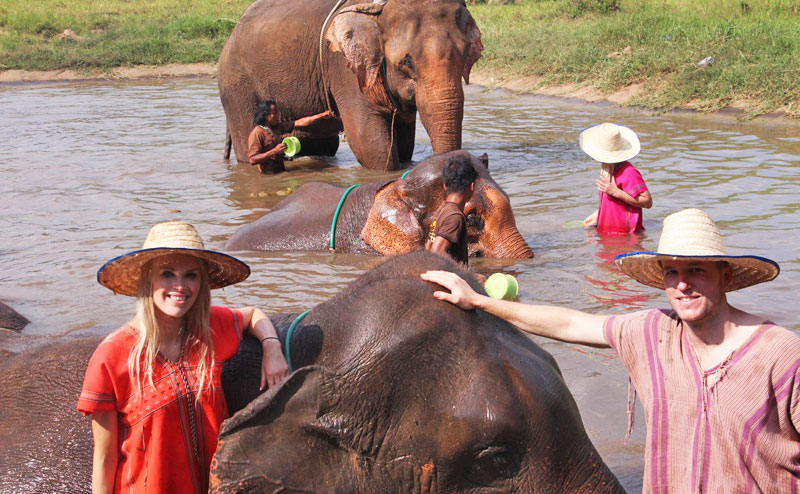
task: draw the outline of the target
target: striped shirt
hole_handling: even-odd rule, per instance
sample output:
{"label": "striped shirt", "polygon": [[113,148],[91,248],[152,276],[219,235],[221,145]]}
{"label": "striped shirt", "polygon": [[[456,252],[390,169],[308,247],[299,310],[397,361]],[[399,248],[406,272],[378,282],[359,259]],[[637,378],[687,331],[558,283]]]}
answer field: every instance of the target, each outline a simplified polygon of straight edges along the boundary
{"label": "striped shirt", "polygon": [[747,341],[718,366],[704,372],[701,367],[681,322],[672,311],[648,310],[621,316],[608,316],[604,328],[605,340],[617,351],[641,400],[646,416],[647,430],[645,456],[644,492],[717,493],[750,493],[763,492],[800,493],[800,337],[786,329],[767,323],[762,324]]}

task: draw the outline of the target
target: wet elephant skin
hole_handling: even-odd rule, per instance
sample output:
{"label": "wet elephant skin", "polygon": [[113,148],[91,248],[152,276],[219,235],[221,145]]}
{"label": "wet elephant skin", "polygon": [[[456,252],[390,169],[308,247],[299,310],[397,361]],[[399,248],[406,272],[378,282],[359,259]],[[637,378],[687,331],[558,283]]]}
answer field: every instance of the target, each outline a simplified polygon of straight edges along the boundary
{"label": "wet elephant skin", "polygon": [[[624,492],[587,438],[574,402],[552,357],[512,326],[481,311],[464,311],[432,297],[433,285],[421,281],[418,274],[430,268],[459,271],[479,290],[478,282],[448,259],[425,251],[391,258],[309,313],[296,327],[290,339],[290,359],[297,369],[286,382],[259,396],[226,394],[230,404],[251,403],[223,424],[212,468],[211,493],[279,492],[288,493],[489,493]],[[237,381],[257,382],[260,353],[256,342],[245,342],[227,370],[236,368]],[[280,321],[280,336],[284,345],[288,319]],[[254,390],[250,384],[235,390]]]}
{"label": "wet elephant skin", "polygon": [[351,149],[363,167],[378,170],[396,170],[413,155],[417,112],[431,140],[433,150],[437,154],[461,148],[464,95],[461,80],[468,81],[471,68],[483,50],[479,30],[462,0],[396,0],[361,3],[350,0],[340,4],[335,0],[257,0],[243,14],[221,52],[217,74],[221,101],[226,115],[227,132],[238,162],[248,161],[247,143],[257,103],[271,97],[277,101],[281,120],[290,120],[332,109],[340,116],[342,123],[297,133],[307,149],[307,138],[320,138],[315,147],[325,154],[334,154],[338,146],[337,131],[344,131]]}
{"label": "wet elephant skin", "polygon": [[[349,193],[338,216],[335,233],[335,249],[340,252],[392,255],[423,249],[435,217],[445,198],[442,182],[442,171],[449,159],[468,161],[478,173],[473,197],[464,207],[468,227],[467,238],[470,256],[523,259],[533,257],[533,252],[517,229],[509,198],[489,174],[487,157],[478,158],[465,151],[454,151],[432,157],[416,165],[405,178],[358,186]],[[239,228],[226,243],[226,250],[258,250],[275,251],[294,250],[325,251],[329,249],[331,224],[337,207],[346,188],[320,183],[309,183],[302,186],[281,202],[271,211],[254,222]]]}
{"label": "wet elephant skin", "polygon": [[[466,312],[432,298],[433,287],[419,280],[418,274],[428,268],[459,270],[450,260],[434,254],[419,252],[391,259],[362,277],[331,300],[316,307],[292,332],[290,357],[297,370],[286,383],[258,396],[259,345],[249,335],[244,338],[238,355],[227,364],[222,378],[231,413],[246,408],[226,422],[220,452],[215,461],[214,479],[217,492],[271,492],[278,489],[271,479],[277,479],[284,492],[483,492],[480,486],[495,485],[493,492],[621,492],[619,485],[587,438],[574,403],[552,358],[511,326],[479,311]],[[86,366],[100,338],[59,342],[0,360],[0,472],[0,492],[90,492],[92,444],[90,419],[75,410]],[[288,329],[296,314],[272,316],[284,347]],[[247,460],[237,457],[247,451]]]}

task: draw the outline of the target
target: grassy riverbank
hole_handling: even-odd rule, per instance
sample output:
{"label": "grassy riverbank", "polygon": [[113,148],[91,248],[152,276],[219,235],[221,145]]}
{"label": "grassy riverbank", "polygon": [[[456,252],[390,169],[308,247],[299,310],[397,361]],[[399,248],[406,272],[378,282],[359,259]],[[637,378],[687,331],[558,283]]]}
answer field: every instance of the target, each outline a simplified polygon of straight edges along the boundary
{"label": "grassy riverbank", "polygon": [[[783,109],[790,116],[800,117],[800,3],[796,0],[703,0],[527,0],[508,5],[470,5],[470,9],[482,30],[485,51],[475,70],[501,81],[525,81],[518,89],[535,90],[565,86],[576,94],[612,94],[626,89],[624,103],[656,108],[688,107],[710,111],[734,105],[750,116]],[[249,0],[149,0],[25,0],[0,0],[0,70],[110,70],[119,66],[179,64],[203,62],[213,64],[236,21],[249,4]],[[699,66],[697,62],[711,55],[713,63]]]}

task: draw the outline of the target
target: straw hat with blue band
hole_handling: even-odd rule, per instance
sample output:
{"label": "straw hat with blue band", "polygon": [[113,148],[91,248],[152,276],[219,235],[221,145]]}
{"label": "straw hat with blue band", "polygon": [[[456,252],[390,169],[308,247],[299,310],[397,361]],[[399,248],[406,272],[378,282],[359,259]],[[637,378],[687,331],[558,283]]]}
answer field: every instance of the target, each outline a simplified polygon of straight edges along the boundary
{"label": "straw hat with blue band", "polygon": [[660,261],[668,260],[687,261],[726,261],[732,268],[732,280],[726,291],[736,290],[774,279],[780,272],[779,265],[774,261],[763,257],[748,255],[734,256],[728,255],[720,232],[709,216],[701,209],[685,209],[665,217],[657,252],[640,251],[617,255],[614,260],[620,269],[635,280],[646,285],[661,289],[665,289]]}
{"label": "straw hat with blue band", "polygon": [[248,265],[236,258],[223,253],[205,249],[203,240],[191,224],[178,221],[169,221],[154,225],[149,232],[142,248],[114,258],[104,264],[97,272],[97,279],[100,284],[110,289],[116,294],[136,296],[143,265],[152,259],[169,254],[187,254],[201,259],[206,262],[211,289],[222,288],[242,281],[250,275],[250,269]]}

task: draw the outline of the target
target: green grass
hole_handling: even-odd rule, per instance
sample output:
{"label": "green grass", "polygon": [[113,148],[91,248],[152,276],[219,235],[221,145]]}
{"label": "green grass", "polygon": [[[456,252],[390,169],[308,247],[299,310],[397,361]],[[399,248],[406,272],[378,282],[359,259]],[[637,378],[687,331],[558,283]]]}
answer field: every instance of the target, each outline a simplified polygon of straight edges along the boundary
{"label": "green grass", "polygon": [[[109,69],[114,67],[148,64],[215,62],[231,30],[248,5],[248,1],[202,1],[90,0],[0,0],[0,70]],[[81,39],[77,41],[57,37],[68,28],[74,31]]]}
{"label": "green grass", "polygon": [[[636,83],[645,85],[643,91],[628,104],[667,109],[689,104],[701,110],[716,110],[735,102],[745,107],[744,116],[752,116],[785,107],[794,117],[799,115],[800,77],[800,2],[787,0],[707,0],[695,1],[673,0],[557,0],[523,2],[512,5],[472,5],[471,11],[482,30],[486,50],[477,67],[481,70],[498,73],[506,77],[534,77],[543,86],[573,83],[589,85],[611,92]],[[710,55],[715,60],[710,66],[700,67],[696,63]]]}
{"label": "green grass", "polygon": [[[508,77],[531,77],[543,85],[575,84],[592,86],[609,93],[633,84],[642,84],[644,89],[630,104],[666,109],[688,105],[711,111],[735,103],[745,106],[745,117],[784,108],[793,116],[800,116],[800,0],[545,0],[521,0],[508,5],[482,4],[474,0],[469,7],[482,31],[486,51],[475,69]],[[249,4],[249,0],[149,0],[0,0],[0,69],[49,70],[59,69],[100,70],[144,64],[215,62],[234,24]],[[67,28],[77,33],[81,40],[62,39],[57,36]],[[698,68],[697,62],[710,55],[715,59],[712,65]]]}

